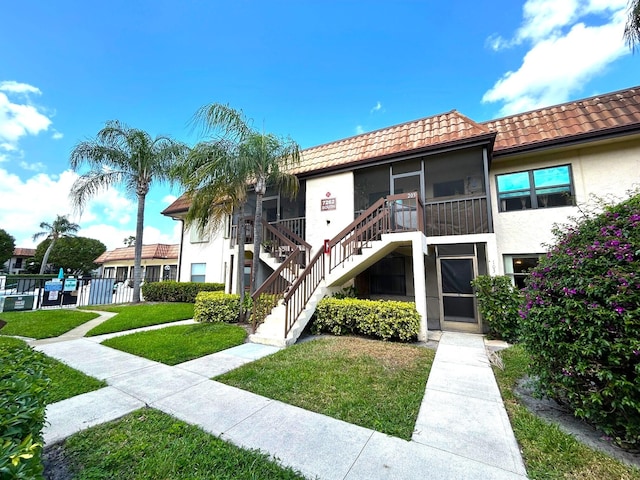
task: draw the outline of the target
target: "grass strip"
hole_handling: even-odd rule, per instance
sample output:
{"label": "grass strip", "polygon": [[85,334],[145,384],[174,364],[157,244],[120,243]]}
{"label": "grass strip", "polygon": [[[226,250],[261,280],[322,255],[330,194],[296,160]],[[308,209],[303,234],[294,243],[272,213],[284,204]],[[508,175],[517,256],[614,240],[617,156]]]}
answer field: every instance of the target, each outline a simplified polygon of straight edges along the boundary
{"label": "grass strip", "polygon": [[522,378],[527,374],[528,356],[521,346],[516,345],[500,353],[505,367],[504,371],[495,367],[494,370],[515,435],[521,447],[528,474],[531,479],[622,480],[640,480],[640,470],[627,465],[599,451],[594,450],[581,443],[573,436],[564,432],[556,425],[547,422],[535,415],[519,402],[513,391],[518,379]]}
{"label": "grass strip", "polygon": [[171,326],[160,329],[126,335],[105,340],[101,344],[142,357],[169,365],[173,365],[220,351],[244,343],[247,334],[243,328],[233,325],[222,323],[199,323],[201,324],[189,325]]}
{"label": "grass strip", "polygon": [[129,330],[137,328],[189,319],[193,318],[193,311],[194,305],[190,303],[145,303],[133,305],[123,305],[111,306],[107,305],[86,307],[91,309],[117,313],[117,315],[95,327],[87,333],[87,336],[92,336]]}
{"label": "grass strip", "polygon": [[90,312],[85,312],[73,309],[58,309],[56,310],[46,310],[11,312],[0,312],[0,319],[5,320],[8,324],[0,330],[0,334],[5,335],[21,336],[36,339],[50,338],[59,336],[97,317],[98,314]]}
{"label": "grass strip", "polygon": [[354,424],[406,439],[411,438],[435,352],[425,348],[401,344],[347,337],[337,337],[311,341],[298,344],[219,376],[215,380]]}
{"label": "grass strip", "polygon": [[[74,369],[56,360],[41,353],[37,353],[43,357],[45,364],[45,375],[51,380],[46,391],[46,400],[47,404],[54,403],[78,395],[99,389],[106,386],[105,382],[96,379]],[[5,337],[0,337],[0,349],[6,350],[7,349],[30,348],[24,341],[18,339]]]}
{"label": "grass strip", "polygon": [[151,409],[141,409],[116,421],[101,425],[73,435],[62,444],[62,453],[58,455],[58,462],[63,461],[75,480],[83,480],[103,478],[134,479],[138,480],[149,479],[197,480],[202,479],[304,479],[290,468],[282,468],[262,453],[238,448],[164,413]]}

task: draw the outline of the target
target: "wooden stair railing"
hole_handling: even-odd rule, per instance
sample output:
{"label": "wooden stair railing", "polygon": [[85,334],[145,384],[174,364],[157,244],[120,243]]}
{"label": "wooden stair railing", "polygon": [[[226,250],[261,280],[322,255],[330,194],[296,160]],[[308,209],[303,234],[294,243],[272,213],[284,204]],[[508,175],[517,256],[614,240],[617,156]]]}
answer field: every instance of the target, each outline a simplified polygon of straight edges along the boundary
{"label": "wooden stair railing", "polygon": [[301,265],[304,260],[305,253],[295,246],[291,252],[279,266],[251,296],[253,301],[252,316],[251,321],[254,333],[259,324],[263,322],[264,320],[283,297],[285,293],[290,287],[300,276]]}
{"label": "wooden stair railing", "polygon": [[262,219],[263,231],[262,246],[266,252],[281,260],[283,260],[290,255],[290,254],[298,245],[291,240],[275,226]]}
{"label": "wooden stair railing", "polygon": [[287,239],[294,244],[300,247],[301,250],[305,252],[305,261],[304,265],[308,264],[309,257],[311,250],[311,245],[298,235],[289,229],[283,224],[277,222],[271,224],[283,237]]}
{"label": "wooden stair railing", "polygon": [[[424,231],[424,208],[416,192],[409,192],[380,199],[371,206],[329,242],[330,252],[330,271],[355,254],[370,242],[381,238],[382,234],[406,231]],[[285,307],[285,338],[305,308],[310,298],[325,277],[325,254],[321,248],[306,265],[304,269],[290,285],[283,277],[283,270],[293,265],[296,260],[295,255],[305,255],[299,245],[295,245],[295,250],[263,284],[253,295],[255,316],[257,300],[266,294],[276,301],[269,302],[265,300],[266,305],[273,303],[262,319],[266,316],[281,298]]]}
{"label": "wooden stair railing", "polygon": [[309,300],[321,282],[325,277],[325,257],[323,249],[319,249],[298,278],[284,295],[285,315],[285,338],[305,308]]}
{"label": "wooden stair railing", "polygon": [[329,268],[330,272],[356,253],[367,242],[374,239],[377,234],[374,230],[374,225],[383,230],[385,226],[386,202],[384,198],[380,198],[344,229],[329,242],[330,252],[330,261]]}
{"label": "wooden stair railing", "polygon": [[275,227],[262,219],[263,231],[262,247],[282,262],[279,266],[252,295],[253,306],[252,311],[252,325],[254,331],[272,310],[292,283],[299,277],[300,273],[306,263],[306,253],[296,244]]}

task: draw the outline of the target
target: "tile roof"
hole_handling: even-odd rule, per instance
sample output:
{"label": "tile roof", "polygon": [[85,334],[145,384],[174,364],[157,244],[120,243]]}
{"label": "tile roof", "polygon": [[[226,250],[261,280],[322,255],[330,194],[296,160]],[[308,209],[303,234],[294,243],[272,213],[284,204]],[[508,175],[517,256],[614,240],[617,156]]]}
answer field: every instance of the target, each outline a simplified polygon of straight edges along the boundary
{"label": "tile roof", "polygon": [[167,207],[160,213],[163,215],[170,216],[173,214],[185,212],[189,209],[190,203],[189,199],[183,194],[171,204]]}
{"label": "tile roof", "polygon": [[32,257],[36,254],[36,249],[26,248],[15,248],[13,252],[13,256],[16,257]]}
{"label": "tile roof", "polygon": [[492,136],[488,128],[468,118],[455,110],[449,112],[408,122],[311,148],[307,149],[302,152],[300,164],[291,169],[291,173],[300,174],[335,168],[345,165],[350,165],[369,160],[380,159],[401,153],[408,153],[435,148],[443,148],[450,145]]}
{"label": "tile roof", "polygon": [[569,142],[586,138],[606,135],[627,130],[637,130],[640,126],[640,86],[627,89],[518,114],[488,121],[481,124],[497,134],[494,146],[494,154],[501,154],[544,146],[561,142]]}
{"label": "tile roof", "polygon": [[[179,251],[179,244],[151,244],[142,246],[142,259],[178,259]],[[96,259],[95,263],[103,264],[109,262],[134,260],[134,246],[129,247],[121,247],[105,252]]]}
{"label": "tile roof", "polygon": [[[375,159],[381,159],[402,153],[407,153],[435,148],[443,148],[453,144],[493,137],[493,133],[486,127],[472,120],[455,110],[445,113],[412,121],[303,150],[300,163],[288,171],[297,175],[330,169]],[[188,211],[190,201],[183,195],[161,212],[164,215],[170,216]]]}

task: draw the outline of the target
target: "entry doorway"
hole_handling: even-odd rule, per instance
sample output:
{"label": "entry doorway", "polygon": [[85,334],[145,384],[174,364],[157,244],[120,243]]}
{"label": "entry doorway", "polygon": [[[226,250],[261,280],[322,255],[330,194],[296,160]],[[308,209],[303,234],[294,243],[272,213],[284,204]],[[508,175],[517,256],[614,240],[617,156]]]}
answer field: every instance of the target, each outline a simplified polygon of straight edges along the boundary
{"label": "entry doorway", "polygon": [[392,176],[392,194],[398,194],[417,191],[421,199],[422,197],[422,172],[416,172],[414,173],[410,173]]}
{"label": "entry doorway", "polygon": [[477,309],[477,304],[471,281],[478,276],[478,260],[476,247],[474,244],[438,246],[437,268],[439,295],[440,318],[442,330],[467,332],[472,333],[482,333],[483,328]]}

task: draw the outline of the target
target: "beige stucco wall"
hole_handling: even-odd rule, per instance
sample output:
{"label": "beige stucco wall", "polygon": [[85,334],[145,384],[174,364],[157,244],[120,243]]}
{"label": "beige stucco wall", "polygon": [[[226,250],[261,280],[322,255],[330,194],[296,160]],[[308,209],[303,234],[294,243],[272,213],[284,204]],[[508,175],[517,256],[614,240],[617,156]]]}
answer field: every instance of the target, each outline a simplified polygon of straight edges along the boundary
{"label": "beige stucco wall", "polygon": [[[596,195],[602,198],[623,199],[629,190],[640,187],[640,139],[604,143],[596,146],[575,148],[553,153],[540,153],[533,156],[520,157],[516,160],[504,161],[494,161],[490,174],[492,206],[499,258],[499,274],[504,272],[502,255],[509,254],[542,253],[546,251],[544,243],[552,243],[554,239],[551,230],[555,223],[562,224],[579,215],[579,208],[595,206],[592,195]],[[577,207],[562,207],[504,212],[499,212],[495,176],[499,174],[519,171],[529,169],[555,166],[571,164]]]}
{"label": "beige stucco wall", "polygon": [[[307,180],[306,185],[306,241],[311,244],[314,254],[323,244],[324,239],[331,239],[354,220],[354,188],[352,172],[345,172]],[[321,200],[333,197],[336,201],[336,210],[321,211]]]}

